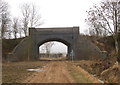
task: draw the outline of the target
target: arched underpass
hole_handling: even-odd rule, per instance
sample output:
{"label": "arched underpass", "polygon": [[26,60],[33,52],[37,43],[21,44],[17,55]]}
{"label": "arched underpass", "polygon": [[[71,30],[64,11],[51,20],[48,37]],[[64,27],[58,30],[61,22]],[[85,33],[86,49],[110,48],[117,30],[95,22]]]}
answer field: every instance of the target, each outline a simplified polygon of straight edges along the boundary
{"label": "arched underpass", "polygon": [[43,61],[44,60],[48,60],[46,61],[50,60],[48,61],[54,60],[55,61],[62,60],[66,60],[69,53],[68,52],[68,46],[61,42],[55,41],[48,41],[50,42],[46,42],[40,45],[39,48],[39,59]]}

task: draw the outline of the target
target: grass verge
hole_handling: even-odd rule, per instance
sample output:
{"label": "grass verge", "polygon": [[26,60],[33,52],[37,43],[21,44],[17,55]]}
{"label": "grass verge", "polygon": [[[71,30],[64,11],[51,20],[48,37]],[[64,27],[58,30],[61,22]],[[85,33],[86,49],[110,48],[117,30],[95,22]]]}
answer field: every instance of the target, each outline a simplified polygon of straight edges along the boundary
{"label": "grass verge", "polygon": [[72,64],[68,63],[67,66],[68,64],[68,69],[70,73],[71,76],[75,79],[76,83],[94,83],[88,79],[84,74],[79,71],[74,67],[73,66]]}

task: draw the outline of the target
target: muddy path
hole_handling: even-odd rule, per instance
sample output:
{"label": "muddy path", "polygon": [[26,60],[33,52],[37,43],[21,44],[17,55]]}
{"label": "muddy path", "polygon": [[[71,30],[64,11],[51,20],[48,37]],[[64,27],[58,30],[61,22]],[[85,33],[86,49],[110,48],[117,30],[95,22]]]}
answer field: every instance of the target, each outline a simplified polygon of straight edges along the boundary
{"label": "muddy path", "polygon": [[39,72],[32,73],[34,74],[32,75],[25,80],[25,81],[22,82],[25,83],[75,83],[75,81],[69,73],[67,67],[66,63],[63,61],[53,61],[51,62],[45,66],[42,66],[44,67],[40,69],[43,69],[43,71]]}

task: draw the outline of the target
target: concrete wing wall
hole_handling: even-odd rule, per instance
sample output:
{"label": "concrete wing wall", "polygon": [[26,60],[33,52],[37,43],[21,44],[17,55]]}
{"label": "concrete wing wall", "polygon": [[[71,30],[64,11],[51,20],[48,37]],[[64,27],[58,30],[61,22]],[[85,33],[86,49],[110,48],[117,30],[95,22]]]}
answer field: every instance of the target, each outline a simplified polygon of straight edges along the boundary
{"label": "concrete wing wall", "polygon": [[10,61],[14,61],[27,60],[28,58],[28,51],[29,41],[29,37],[27,37],[23,39],[14,49],[11,53],[12,54],[8,54],[7,59]]}
{"label": "concrete wing wall", "polygon": [[101,59],[102,57],[102,53],[101,53],[99,48],[88,39],[85,37],[87,36],[79,35],[77,43],[76,57],[76,59],[84,60],[85,58],[85,60],[90,59]]}

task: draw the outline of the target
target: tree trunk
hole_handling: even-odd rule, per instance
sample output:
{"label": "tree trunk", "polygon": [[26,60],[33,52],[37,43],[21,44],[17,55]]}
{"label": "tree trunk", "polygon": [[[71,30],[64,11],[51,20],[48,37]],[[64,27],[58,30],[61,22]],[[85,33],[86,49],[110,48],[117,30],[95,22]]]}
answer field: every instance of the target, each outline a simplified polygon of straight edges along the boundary
{"label": "tree trunk", "polygon": [[118,33],[118,55],[117,60],[120,64],[120,33]]}
{"label": "tree trunk", "polygon": [[15,40],[16,38],[16,31],[14,34]]}
{"label": "tree trunk", "polygon": [[116,54],[118,57],[118,42],[116,37],[115,39],[115,44]]}

